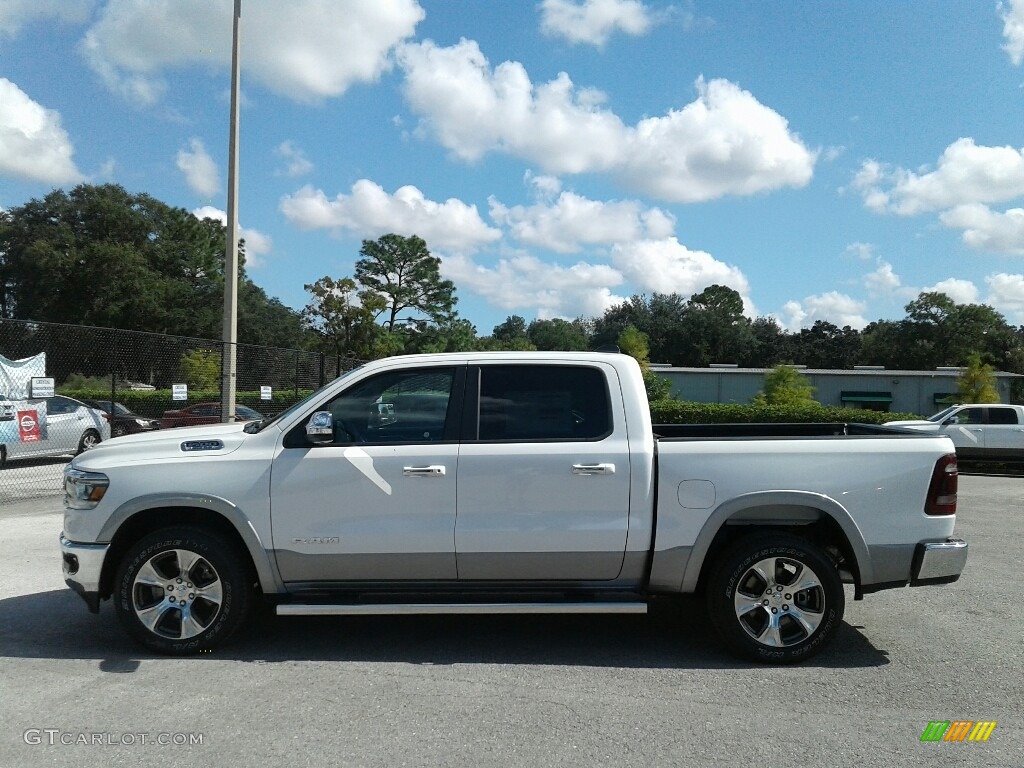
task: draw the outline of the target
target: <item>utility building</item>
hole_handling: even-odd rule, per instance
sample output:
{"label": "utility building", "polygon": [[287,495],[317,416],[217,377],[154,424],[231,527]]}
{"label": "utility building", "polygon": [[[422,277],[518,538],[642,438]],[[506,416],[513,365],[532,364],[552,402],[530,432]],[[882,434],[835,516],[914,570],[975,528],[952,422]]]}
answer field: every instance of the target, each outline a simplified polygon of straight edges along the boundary
{"label": "utility building", "polygon": [[[957,381],[962,369],[957,367],[945,367],[930,371],[889,370],[874,366],[858,366],[851,370],[815,369],[796,366],[815,389],[813,398],[823,405],[917,414],[928,416],[959,400],[957,396]],[[704,368],[693,368],[652,365],[653,371],[671,382],[673,395],[681,399],[698,402],[747,404],[763,387],[765,374],[771,369],[759,368],[741,368],[727,363]],[[1001,402],[1011,403],[1011,384],[1014,379],[1024,378],[1021,374],[997,372],[995,378]]]}

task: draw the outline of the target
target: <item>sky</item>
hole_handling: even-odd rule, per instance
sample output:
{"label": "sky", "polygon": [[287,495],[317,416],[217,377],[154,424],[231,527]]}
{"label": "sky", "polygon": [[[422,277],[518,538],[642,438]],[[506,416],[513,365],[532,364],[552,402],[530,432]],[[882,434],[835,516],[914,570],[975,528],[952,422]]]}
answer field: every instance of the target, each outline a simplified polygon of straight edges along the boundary
{"label": "sky", "polygon": [[[808,3],[630,0],[242,0],[239,215],[251,279],[287,305],[300,310],[310,298],[303,287],[324,276],[351,277],[361,242],[392,232],[423,237],[457,290],[459,312],[484,336],[506,318],[594,317],[637,292],[693,294],[717,282],[740,292],[749,316],[771,316],[794,332],[819,320],[861,328],[873,320],[902,318],[905,304],[924,290],[942,290],[960,303],[989,303],[1015,324],[1024,324],[1024,0],[931,0],[927,3],[855,0]],[[10,209],[76,183],[115,183],[202,216],[224,217],[226,204],[232,0],[0,0],[0,208]]]}

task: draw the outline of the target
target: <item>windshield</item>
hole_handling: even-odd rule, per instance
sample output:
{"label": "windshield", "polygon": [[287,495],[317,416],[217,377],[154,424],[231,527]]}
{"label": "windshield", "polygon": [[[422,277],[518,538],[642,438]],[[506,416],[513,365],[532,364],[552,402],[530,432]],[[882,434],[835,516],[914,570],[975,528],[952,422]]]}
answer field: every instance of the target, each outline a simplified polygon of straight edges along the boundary
{"label": "windshield", "polygon": [[943,421],[948,416],[960,406],[951,406],[931,416],[926,420],[937,423]]}
{"label": "windshield", "polygon": [[279,413],[271,417],[247,424],[244,430],[250,433],[256,433],[283,418],[290,415],[299,410],[306,407],[309,402],[319,397],[323,389],[337,381],[344,379],[359,371],[364,366],[358,366],[346,372],[328,384],[316,390],[306,397]]}

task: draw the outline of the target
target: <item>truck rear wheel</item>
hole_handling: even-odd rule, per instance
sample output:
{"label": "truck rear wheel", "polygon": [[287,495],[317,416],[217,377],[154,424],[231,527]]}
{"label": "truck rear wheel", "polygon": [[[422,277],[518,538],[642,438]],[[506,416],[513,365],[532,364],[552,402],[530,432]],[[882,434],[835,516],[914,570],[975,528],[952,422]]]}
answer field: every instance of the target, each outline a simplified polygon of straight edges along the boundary
{"label": "truck rear wheel", "polygon": [[127,550],[118,570],[115,586],[115,608],[122,625],[141,644],[158,653],[185,655],[211,649],[227,640],[244,621],[252,603],[253,595],[245,566],[232,544],[213,533],[198,527],[182,526],[162,529],[142,538]]}
{"label": "truck rear wheel", "polygon": [[843,586],[835,565],[818,547],[796,536],[778,533],[748,535],[735,544],[711,574],[707,596],[710,616],[721,637],[733,652],[743,657],[765,663],[793,663],[809,658],[820,651],[833,638],[842,620],[845,604]]}

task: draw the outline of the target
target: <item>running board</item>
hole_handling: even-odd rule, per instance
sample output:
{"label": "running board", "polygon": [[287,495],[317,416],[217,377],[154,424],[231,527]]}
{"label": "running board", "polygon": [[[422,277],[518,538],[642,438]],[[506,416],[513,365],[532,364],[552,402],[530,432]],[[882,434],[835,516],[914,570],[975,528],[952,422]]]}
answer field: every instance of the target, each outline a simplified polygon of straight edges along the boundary
{"label": "running board", "polygon": [[410,603],[400,604],[281,604],[276,607],[276,614],[283,616],[374,615],[471,614],[644,614],[649,608],[645,602],[598,602],[594,603],[499,603],[425,604]]}

